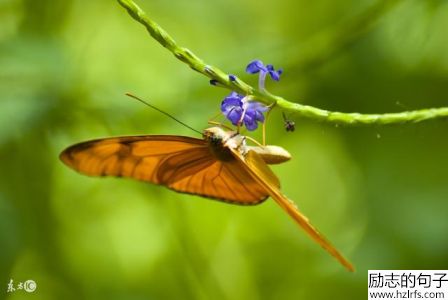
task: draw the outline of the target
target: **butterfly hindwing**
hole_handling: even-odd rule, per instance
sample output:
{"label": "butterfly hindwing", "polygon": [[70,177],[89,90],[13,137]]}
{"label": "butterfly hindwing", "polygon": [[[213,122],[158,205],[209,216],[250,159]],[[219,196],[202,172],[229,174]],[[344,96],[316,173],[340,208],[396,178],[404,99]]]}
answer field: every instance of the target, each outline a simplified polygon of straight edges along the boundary
{"label": "butterfly hindwing", "polygon": [[[204,196],[219,199],[229,203],[244,205],[255,205],[260,203],[268,197],[268,194],[264,188],[258,184],[248,172],[239,162],[235,160],[228,162],[223,162],[215,160],[212,164],[206,166],[199,171],[179,180],[172,180],[172,182],[168,182],[168,187],[178,191]],[[207,163],[201,162],[205,165]]]}

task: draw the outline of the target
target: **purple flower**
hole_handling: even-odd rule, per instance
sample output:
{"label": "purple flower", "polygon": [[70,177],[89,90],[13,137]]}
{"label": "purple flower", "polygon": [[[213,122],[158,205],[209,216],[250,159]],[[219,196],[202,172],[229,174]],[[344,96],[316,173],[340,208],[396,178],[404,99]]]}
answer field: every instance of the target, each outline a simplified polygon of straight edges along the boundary
{"label": "purple flower", "polygon": [[234,126],[244,124],[250,132],[258,128],[258,122],[263,123],[265,119],[263,113],[269,109],[262,104],[258,102],[252,101],[248,101],[247,98],[235,92],[231,92],[223,101],[221,105],[221,110],[228,120],[230,120]]}
{"label": "purple flower", "polygon": [[246,68],[246,72],[250,74],[255,74],[261,71],[266,72],[267,70],[267,69],[264,65],[261,60],[253,60],[248,64]]}
{"label": "purple flower", "polygon": [[257,129],[258,125],[257,121],[263,123],[265,119],[263,113],[267,111],[268,109],[267,107],[262,104],[258,102],[252,101],[245,101],[247,102],[243,102],[243,109],[246,108],[246,112],[244,116],[244,123],[247,129],[250,131]]}
{"label": "purple flower", "polygon": [[281,69],[275,70],[274,66],[270,64],[269,64],[265,66],[261,60],[253,60],[247,65],[246,70],[247,73],[254,74],[259,73],[259,87],[260,91],[265,89],[265,83],[266,75],[269,74],[272,79],[276,81],[280,81],[280,76],[283,72],[283,70]]}
{"label": "purple flower", "polygon": [[273,80],[278,81],[280,80],[280,76],[283,72],[283,69],[279,68],[276,72],[273,65],[272,64],[268,64],[266,67],[270,75]]}
{"label": "purple flower", "polygon": [[233,91],[233,92],[222,101],[221,108],[222,113],[226,116],[227,119],[231,121],[233,125],[238,125],[239,122],[241,118],[243,111],[243,101],[242,103],[243,96],[242,96],[237,93]]}

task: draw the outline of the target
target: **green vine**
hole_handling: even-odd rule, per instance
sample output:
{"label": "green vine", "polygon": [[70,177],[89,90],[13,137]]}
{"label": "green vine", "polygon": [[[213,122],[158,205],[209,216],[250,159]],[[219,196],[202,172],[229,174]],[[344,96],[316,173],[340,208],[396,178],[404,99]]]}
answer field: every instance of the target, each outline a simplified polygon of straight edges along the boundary
{"label": "green vine", "polygon": [[133,18],[140,23],[145,26],[150,35],[171,52],[180,60],[188,65],[194,70],[218,82],[224,87],[242,94],[250,95],[258,101],[268,105],[275,103],[276,107],[292,112],[299,116],[309,118],[314,120],[347,125],[376,124],[381,125],[403,123],[414,123],[432,119],[443,118],[448,117],[448,107],[426,109],[411,111],[407,111],[396,113],[374,114],[348,113],[330,111],[307,105],[291,102],[279,96],[274,95],[266,91],[259,90],[246,83],[238,78],[234,81],[229,80],[229,75],[218,68],[207,64],[187,48],[179,46],[171,36],[162,28],[148,17],[143,10],[139,7],[131,0],[118,0],[119,4],[124,7]]}

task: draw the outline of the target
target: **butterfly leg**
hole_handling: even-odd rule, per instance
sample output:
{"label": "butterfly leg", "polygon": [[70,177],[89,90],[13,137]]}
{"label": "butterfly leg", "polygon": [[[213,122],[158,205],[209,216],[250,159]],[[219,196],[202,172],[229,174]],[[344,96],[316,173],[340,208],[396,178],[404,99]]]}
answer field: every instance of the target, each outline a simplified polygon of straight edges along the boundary
{"label": "butterfly leg", "polygon": [[234,130],[230,127],[220,122],[213,121],[209,120],[208,123],[208,124],[213,125],[217,125],[218,127],[222,127],[227,129],[231,131],[232,131]]}
{"label": "butterfly leg", "polygon": [[263,146],[267,145],[266,144],[266,126],[267,120],[270,114],[270,113],[276,104],[276,101],[268,106],[268,110],[266,115],[265,120],[263,123],[262,128],[262,138]]}
{"label": "butterfly leg", "polygon": [[250,140],[256,144],[257,145],[261,147],[263,147],[266,145],[263,145],[253,138],[249,136],[246,136],[244,137]]}
{"label": "butterfly leg", "polygon": [[240,132],[240,128],[243,122],[245,115],[246,115],[247,107],[244,107],[244,104],[243,107],[243,111],[241,115],[240,119],[237,124],[237,130],[238,134]]}
{"label": "butterfly leg", "polygon": [[223,124],[223,120],[222,122],[215,121],[221,114],[221,112],[219,112],[215,115],[210,119],[209,119],[207,123],[211,125],[217,125],[218,127],[222,127],[231,131],[233,131],[233,128],[230,127]]}
{"label": "butterfly leg", "polygon": [[209,123],[211,121],[215,121],[220,115],[221,117],[221,114],[223,113],[219,112],[218,113],[213,116],[213,117],[209,119]]}

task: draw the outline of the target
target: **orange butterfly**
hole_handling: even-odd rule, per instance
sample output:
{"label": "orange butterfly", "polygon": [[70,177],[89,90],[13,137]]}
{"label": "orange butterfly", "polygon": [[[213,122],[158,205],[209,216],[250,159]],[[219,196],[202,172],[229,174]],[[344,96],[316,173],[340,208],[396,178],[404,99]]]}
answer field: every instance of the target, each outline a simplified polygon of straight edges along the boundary
{"label": "orange butterfly", "polygon": [[215,199],[234,204],[245,205],[253,205],[261,203],[270,196],[319,244],[342,264],[347,270],[354,271],[353,267],[310,223],[291,200],[281,193],[279,180],[266,164],[280,163],[290,159],[290,154],[282,148],[277,146],[246,146],[246,137],[234,131],[226,131],[219,127],[212,127],[205,130],[202,139],[181,136],[159,135],[121,137],[94,140],[80,143],[69,147],[61,153],[60,158],[67,166],[83,174],[93,176],[123,176],[165,186],[178,192],[193,194]]}

